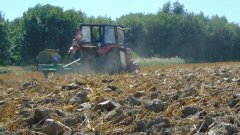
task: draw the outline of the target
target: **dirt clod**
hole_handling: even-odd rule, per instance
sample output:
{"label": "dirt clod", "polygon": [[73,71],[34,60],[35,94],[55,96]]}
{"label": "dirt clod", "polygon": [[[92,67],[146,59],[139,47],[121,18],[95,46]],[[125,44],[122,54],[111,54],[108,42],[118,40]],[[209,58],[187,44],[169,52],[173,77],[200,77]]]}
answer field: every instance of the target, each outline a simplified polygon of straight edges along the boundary
{"label": "dirt clod", "polygon": [[52,75],[46,80],[41,73],[34,73],[34,80],[33,73],[27,73],[23,75],[0,75],[0,134],[71,134],[75,135],[88,134],[132,134],[136,135],[155,134],[163,134],[167,135],[174,134],[178,135],[191,134],[201,135],[206,134],[212,135],[225,134],[239,134],[240,130],[240,104],[239,63],[215,63],[211,64],[197,64],[175,65],[152,67],[142,67],[137,74],[123,73],[111,75],[103,74],[82,74]]}

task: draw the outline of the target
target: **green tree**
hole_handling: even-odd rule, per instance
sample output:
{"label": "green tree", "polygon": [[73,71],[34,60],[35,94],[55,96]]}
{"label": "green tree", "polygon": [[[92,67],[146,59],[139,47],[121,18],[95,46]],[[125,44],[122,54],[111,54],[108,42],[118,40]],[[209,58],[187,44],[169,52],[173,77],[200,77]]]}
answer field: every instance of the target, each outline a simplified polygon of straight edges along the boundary
{"label": "green tree", "polygon": [[231,35],[229,42],[229,45],[231,49],[230,53],[231,55],[231,60],[238,61],[240,60],[240,52],[239,54],[240,46],[240,28],[238,24],[230,23],[231,24],[227,24],[227,26],[226,26],[229,31]]}
{"label": "green tree", "polygon": [[0,11],[0,65],[6,64],[10,63],[10,57],[11,57],[9,53],[9,46],[8,31],[8,23],[4,18],[3,14]]}
{"label": "green tree", "polygon": [[164,13],[168,14],[172,14],[172,11],[171,6],[172,6],[170,2],[168,1],[167,3],[163,4],[162,8],[159,10],[159,13],[163,12]]}
{"label": "green tree", "polygon": [[135,50],[135,51],[139,51],[137,52],[142,55],[147,55],[149,51],[144,49],[148,48],[145,44],[146,33],[145,24],[146,22],[145,15],[141,13],[129,13],[131,14],[120,16],[122,17],[118,18],[116,22],[119,24],[125,25],[125,26],[127,29],[125,33],[126,33],[126,39],[129,47]]}
{"label": "green tree", "polygon": [[9,37],[9,42],[10,50],[13,62],[12,64],[15,64],[20,65],[22,60],[23,61],[25,61],[21,59],[22,51],[21,53],[21,48],[22,48],[24,44],[23,43],[24,38],[23,37],[24,33],[23,26],[23,22],[22,18],[18,18],[16,19],[15,19],[11,22],[9,24],[9,29],[8,33]]}
{"label": "green tree", "polygon": [[226,28],[227,21],[226,18],[223,17],[213,16],[210,21],[208,25],[207,24],[208,29],[207,36],[207,40],[209,55],[210,53],[208,60],[211,61],[223,61],[228,59],[230,57],[228,56],[230,49],[230,45],[228,45],[228,31]]}
{"label": "green tree", "polygon": [[184,9],[184,5],[182,4],[177,1],[173,3],[173,13],[176,14],[180,14],[178,15],[183,14],[185,13]]}
{"label": "green tree", "polygon": [[178,2],[171,3],[167,1],[156,14],[134,13],[123,15],[115,21],[110,18],[105,16],[93,17],[88,17],[80,11],[70,10],[65,11],[60,7],[48,5],[37,5],[25,12],[21,18],[18,18],[11,22],[6,21],[0,13],[0,32],[1,36],[0,47],[3,53],[0,54],[1,58],[0,64],[6,63],[12,56],[17,64],[32,63],[39,51],[46,49],[44,48],[60,49],[61,56],[65,54],[78,28],[80,23],[116,24],[121,24],[126,26],[126,30],[125,33],[128,46],[140,55],[147,57],[155,56],[164,57],[173,57],[178,56],[185,59],[190,62],[224,61],[233,60],[240,60],[240,28],[239,24],[229,23],[225,17],[214,16],[210,17],[206,16],[202,13],[196,14],[188,12],[184,9],[184,5]]}
{"label": "green tree", "polygon": [[65,54],[73,36],[75,34],[76,30],[81,22],[84,22],[85,14],[80,11],[69,10],[64,12],[62,8],[54,6],[48,5],[43,5],[38,4],[35,7],[27,9],[29,10],[23,14],[23,23],[22,27],[23,35],[23,42],[20,48],[20,51],[22,62],[33,63],[37,54],[42,50],[47,48],[54,49],[60,49],[60,54]]}
{"label": "green tree", "polygon": [[87,20],[84,22],[88,23],[101,24],[114,24],[115,22],[110,18],[105,16],[101,16],[95,17],[92,16],[85,19]]}

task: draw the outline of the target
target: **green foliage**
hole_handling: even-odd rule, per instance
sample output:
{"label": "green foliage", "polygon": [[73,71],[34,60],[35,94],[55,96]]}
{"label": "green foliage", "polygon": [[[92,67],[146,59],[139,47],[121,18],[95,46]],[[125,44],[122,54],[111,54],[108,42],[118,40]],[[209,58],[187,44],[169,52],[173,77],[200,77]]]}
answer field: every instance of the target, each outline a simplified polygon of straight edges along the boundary
{"label": "green foliage", "polygon": [[114,24],[115,23],[111,18],[104,16],[106,17],[101,16],[95,17],[92,16],[85,19],[87,20],[84,22],[92,24],[90,23],[94,24],[92,23],[99,24]]}
{"label": "green foliage", "polygon": [[169,0],[168,2],[164,4],[162,8],[159,12],[162,12],[167,14],[171,14],[171,4]]}
{"label": "green foliage", "polygon": [[0,11],[0,65],[10,64],[8,63],[10,63],[10,59],[11,55],[10,57],[9,46],[8,30],[8,23],[4,18],[3,14]]}
{"label": "green foliage", "polygon": [[177,1],[173,3],[173,13],[176,14],[180,14],[178,15],[183,14],[184,14],[185,10],[184,12],[184,5],[179,3],[178,1]]}
{"label": "green foliage", "polygon": [[[20,61],[20,63],[25,64],[33,63],[37,54],[42,50],[47,48],[56,49],[60,49],[60,53],[61,55],[65,54],[71,42],[71,40],[75,33],[81,22],[84,22],[85,16],[81,11],[69,10],[64,12],[62,8],[49,5],[43,6],[39,4],[32,8],[29,8],[27,12],[25,12],[20,20],[14,20],[12,24],[12,33],[15,33],[16,36],[12,36],[13,42],[15,41],[16,45],[13,44],[14,51],[16,55],[14,57],[16,61]],[[21,43],[16,43],[18,41]]]}
{"label": "green foliage", "polygon": [[177,2],[173,3],[167,2],[163,6],[158,12],[157,14],[140,14],[142,13],[134,14],[130,13],[121,17],[116,21],[123,24],[128,25],[132,28],[128,34],[129,35],[129,43],[131,47],[137,53],[141,56],[146,57],[152,57],[156,55],[165,58],[174,57],[178,56],[184,59],[188,62],[202,62],[231,61],[238,60],[240,59],[238,51],[240,48],[240,37],[239,33],[240,29],[239,25],[233,23],[229,23],[225,17],[214,16],[210,18],[209,17],[205,17],[203,13],[198,14],[190,13],[186,12],[183,5]]}
{"label": "green foliage", "polygon": [[128,30],[126,32],[126,40],[128,44],[129,47],[135,50],[136,50],[136,52],[144,54],[145,53],[140,50],[144,50],[146,46],[145,46],[141,43],[145,43],[145,35],[146,33],[145,22],[147,18],[145,18],[147,15],[140,13],[135,14],[131,13],[128,15],[124,15],[119,18],[118,18],[116,22],[119,24],[121,24],[126,26]]}
{"label": "green foliage", "polygon": [[[60,7],[48,5],[41,5],[39,4],[34,7],[28,9],[21,18],[17,18],[10,22],[6,21],[0,11],[0,65],[7,64],[14,64],[18,65],[29,64],[34,64],[36,56],[39,52],[47,48],[52,49],[60,49],[61,55],[63,58],[78,28],[80,23],[117,24],[125,25],[128,29],[125,31],[127,44],[136,54],[134,57],[148,57],[175,58],[176,56],[186,60],[186,62],[205,62],[228,61],[233,61],[240,60],[240,26],[237,24],[229,23],[225,17],[214,16],[210,17],[206,16],[202,13],[196,14],[187,12],[184,8],[184,5],[178,2],[166,2],[156,14],[134,13],[123,15],[115,21],[110,18],[105,16],[93,17],[86,16],[82,11],[70,10],[65,11]],[[153,60],[152,64],[159,63]]]}
{"label": "green foliage", "polygon": [[16,64],[20,65],[21,63],[21,47],[24,45],[22,44],[24,40],[23,36],[24,34],[23,26],[23,22],[22,19],[18,18],[14,20],[10,23],[9,24],[9,33],[8,31],[9,38],[10,50],[12,59],[12,63],[10,64]]}

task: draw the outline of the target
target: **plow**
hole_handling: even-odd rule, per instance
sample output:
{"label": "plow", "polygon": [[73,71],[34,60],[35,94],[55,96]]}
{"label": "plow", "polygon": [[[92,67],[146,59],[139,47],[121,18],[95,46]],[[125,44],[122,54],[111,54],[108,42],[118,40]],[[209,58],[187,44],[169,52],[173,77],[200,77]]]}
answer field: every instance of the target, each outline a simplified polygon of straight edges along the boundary
{"label": "plow", "polygon": [[60,50],[52,49],[46,49],[40,52],[36,58],[38,62],[37,67],[38,70],[43,72],[45,77],[48,78],[48,73],[52,72],[73,71],[83,72],[88,71],[100,73],[107,73],[112,74],[121,72],[125,71],[129,72],[133,72],[137,70],[138,66],[132,59],[131,54],[131,49],[127,47],[125,36],[125,30],[124,26],[120,25],[104,24],[81,24],[75,36],[72,41],[71,45],[67,52],[68,59],[66,64],[62,65],[61,62],[61,57],[58,52]]}

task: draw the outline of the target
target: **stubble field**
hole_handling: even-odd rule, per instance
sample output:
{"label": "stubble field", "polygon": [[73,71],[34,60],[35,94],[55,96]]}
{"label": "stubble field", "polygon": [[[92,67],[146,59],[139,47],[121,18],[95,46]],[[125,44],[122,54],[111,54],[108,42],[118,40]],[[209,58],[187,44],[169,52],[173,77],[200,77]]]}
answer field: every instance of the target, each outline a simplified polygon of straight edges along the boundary
{"label": "stubble field", "polygon": [[22,134],[117,134],[163,134],[167,135],[176,134],[208,134],[212,135],[225,134],[235,134],[239,133],[240,125],[240,63],[227,63],[195,64],[188,64],[170,65],[151,67],[142,67],[138,73],[123,73],[114,75],[100,74],[80,74],[50,75],[48,79],[44,79],[42,74],[37,72],[25,72],[24,69],[20,72],[19,68],[10,69],[18,72],[0,74],[0,133],[13,134],[19,133]]}

